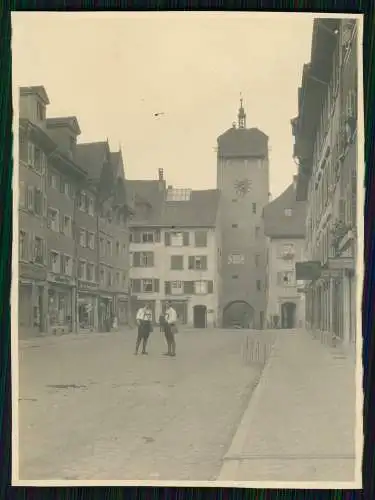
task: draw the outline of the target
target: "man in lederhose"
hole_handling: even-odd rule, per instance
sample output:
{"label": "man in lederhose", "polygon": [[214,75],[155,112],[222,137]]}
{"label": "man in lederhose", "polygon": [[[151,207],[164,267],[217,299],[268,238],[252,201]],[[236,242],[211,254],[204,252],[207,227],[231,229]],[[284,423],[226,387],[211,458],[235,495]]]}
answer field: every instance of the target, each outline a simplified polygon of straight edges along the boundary
{"label": "man in lederhose", "polygon": [[172,356],[172,357],[176,356],[176,348],[175,335],[177,332],[177,314],[169,302],[166,303],[165,318],[165,336],[168,348],[168,352],[164,354],[167,356]]}
{"label": "man in lederhose", "polygon": [[146,349],[149,336],[153,329],[152,324],[152,312],[149,302],[144,307],[139,309],[136,316],[136,320],[138,327],[138,333],[136,342],[136,346],[134,354],[137,355],[138,353],[141,342],[142,342],[142,354],[147,355],[148,353]]}

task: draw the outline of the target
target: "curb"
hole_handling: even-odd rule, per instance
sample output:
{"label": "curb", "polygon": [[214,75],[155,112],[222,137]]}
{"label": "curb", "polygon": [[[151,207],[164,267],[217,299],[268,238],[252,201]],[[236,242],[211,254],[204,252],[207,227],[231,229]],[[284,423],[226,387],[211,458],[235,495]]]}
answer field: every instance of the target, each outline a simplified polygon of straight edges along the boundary
{"label": "curb", "polygon": [[223,464],[216,481],[235,481],[236,474],[240,463],[244,445],[246,441],[254,414],[257,409],[259,400],[262,395],[262,389],[267,379],[267,374],[273,362],[280,340],[280,336],[277,335],[266,363],[259,377],[259,380],[252,394],[251,394],[249,403],[244,413],[240,423],[229,448],[223,459]]}

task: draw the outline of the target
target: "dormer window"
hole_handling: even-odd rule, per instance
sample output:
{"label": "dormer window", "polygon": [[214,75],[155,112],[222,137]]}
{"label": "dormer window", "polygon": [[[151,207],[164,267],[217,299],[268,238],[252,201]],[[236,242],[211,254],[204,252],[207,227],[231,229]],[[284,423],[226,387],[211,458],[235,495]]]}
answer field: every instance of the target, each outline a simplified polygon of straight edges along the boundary
{"label": "dormer window", "polygon": [[42,103],[38,102],[37,101],[37,106],[36,110],[37,116],[38,121],[44,121],[46,118],[45,110],[45,106]]}

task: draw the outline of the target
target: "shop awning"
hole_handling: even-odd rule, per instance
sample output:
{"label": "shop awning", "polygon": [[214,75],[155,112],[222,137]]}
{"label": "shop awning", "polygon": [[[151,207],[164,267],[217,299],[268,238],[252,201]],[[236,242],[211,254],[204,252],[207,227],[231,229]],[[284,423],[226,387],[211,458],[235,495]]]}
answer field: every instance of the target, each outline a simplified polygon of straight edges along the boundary
{"label": "shop awning", "polygon": [[296,280],[302,280],[311,281],[315,280],[320,277],[321,271],[321,265],[320,261],[306,261],[302,262],[296,262],[295,266],[296,274]]}

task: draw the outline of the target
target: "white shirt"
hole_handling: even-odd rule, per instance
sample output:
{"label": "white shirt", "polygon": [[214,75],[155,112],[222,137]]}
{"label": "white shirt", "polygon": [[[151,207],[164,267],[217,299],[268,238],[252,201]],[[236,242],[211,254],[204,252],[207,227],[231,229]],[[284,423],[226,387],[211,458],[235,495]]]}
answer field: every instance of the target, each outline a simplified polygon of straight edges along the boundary
{"label": "white shirt", "polygon": [[166,310],[165,315],[165,319],[168,324],[171,324],[176,323],[177,319],[177,314],[175,310],[171,307],[170,307]]}
{"label": "white shirt", "polygon": [[137,313],[136,318],[136,320],[151,321],[152,321],[152,311],[148,309],[144,308],[140,308]]}

